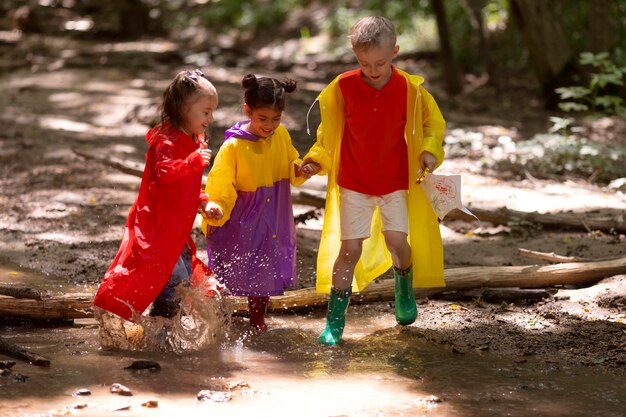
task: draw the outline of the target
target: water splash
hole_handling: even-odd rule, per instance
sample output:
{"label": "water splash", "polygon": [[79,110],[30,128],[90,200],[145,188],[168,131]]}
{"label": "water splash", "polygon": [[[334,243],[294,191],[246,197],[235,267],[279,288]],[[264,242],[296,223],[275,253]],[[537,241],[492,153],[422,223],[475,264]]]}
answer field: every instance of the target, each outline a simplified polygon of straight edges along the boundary
{"label": "water splash", "polygon": [[[117,349],[135,351],[155,351],[179,353],[202,350],[219,344],[224,340],[231,325],[231,318],[229,312],[228,300],[222,298],[219,291],[211,284],[212,290],[207,291],[207,285],[194,285],[187,287],[179,285],[176,290],[177,299],[182,300],[180,308],[176,315],[171,318],[147,316],[148,309],[144,313],[131,322],[102,309],[94,307],[94,317],[99,321],[99,340],[102,347],[108,350]],[[215,278],[209,277],[209,282]]]}

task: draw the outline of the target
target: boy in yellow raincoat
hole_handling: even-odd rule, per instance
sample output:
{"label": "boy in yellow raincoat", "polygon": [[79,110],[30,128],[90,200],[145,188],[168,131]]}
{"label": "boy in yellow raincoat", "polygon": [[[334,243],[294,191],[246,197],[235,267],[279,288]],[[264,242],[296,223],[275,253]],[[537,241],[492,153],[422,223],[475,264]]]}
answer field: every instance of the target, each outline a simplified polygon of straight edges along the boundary
{"label": "boy in yellow raincoat", "polygon": [[424,78],[397,69],[392,63],[399,50],[394,25],[385,17],[371,16],[359,20],[350,30],[349,37],[360,68],[340,74],[318,96],[321,118],[317,133],[317,140],[303,160],[301,168],[304,175],[329,174],[323,231],[317,261],[317,291],[330,293],[326,326],[318,341],[332,346],[340,342],[345,324],[345,315],[352,291],[362,291],[370,282],[393,266],[395,283],[395,310],[397,323],[408,326],[417,319],[417,311],[413,288],[445,286],[443,275],[443,250],[437,217],[418,182],[428,171],[433,172],[444,159],[443,140],[445,121],[433,97],[422,85]]}

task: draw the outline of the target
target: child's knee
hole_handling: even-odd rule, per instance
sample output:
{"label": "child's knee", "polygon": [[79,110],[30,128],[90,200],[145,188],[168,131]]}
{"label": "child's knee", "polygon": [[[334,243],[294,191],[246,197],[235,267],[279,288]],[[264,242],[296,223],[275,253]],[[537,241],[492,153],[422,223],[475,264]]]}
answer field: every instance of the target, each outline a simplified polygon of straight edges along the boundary
{"label": "child's knee", "polygon": [[357,263],[361,255],[362,249],[362,240],[349,240],[347,241],[342,241],[341,248],[338,255],[338,260],[344,263],[355,264]]}

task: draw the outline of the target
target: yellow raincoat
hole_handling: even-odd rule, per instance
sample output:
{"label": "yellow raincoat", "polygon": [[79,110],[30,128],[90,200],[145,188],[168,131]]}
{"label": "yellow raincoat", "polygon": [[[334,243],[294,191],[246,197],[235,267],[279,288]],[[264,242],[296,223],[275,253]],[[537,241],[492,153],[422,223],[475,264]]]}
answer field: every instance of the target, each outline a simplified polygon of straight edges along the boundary
{"label": "yellow raincoat", "polygon": [[[411,247],[413,270],[413,288],[444,287],[445,283],[443,276],[443,249],[437,217],[421,187],[415,182],[419,168],[419,157],[424,150],[436,156],[438,167],[444,159],[443,138],[445,121],[432,95],[422,87],[424,78],[397,70],[407,81],[407,123],[405,129],[405,137],[408,146],[409,174],[408,206],[409,220],[409,243]],[[344,126],[344,101],[339,84],[339,75],[318,96],[322,121],[317,130],[317,141],[303,159],[318,162],[322,168],[320,174],[328,174],[327,193],[323,228],[317,262],[316,291],[329,294],[332,283],[332,270],[341,245],[339,215],[339,189],[336,182],[339,165],[341,143]],[[352,287],[355,292],[362,291],[373,280],[392,267],[392,258],[384,242],[380,212],[377,208],[373,217],[370,237],[364,241],[362,255],[356,267]]]}

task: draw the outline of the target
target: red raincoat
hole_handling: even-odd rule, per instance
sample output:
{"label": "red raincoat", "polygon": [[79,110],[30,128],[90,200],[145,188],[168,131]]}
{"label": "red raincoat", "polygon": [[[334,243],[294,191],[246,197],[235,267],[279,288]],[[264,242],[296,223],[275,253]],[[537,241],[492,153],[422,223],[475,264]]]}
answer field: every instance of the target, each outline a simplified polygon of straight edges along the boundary
{"label": "red raincoat", "polygon": [[204,266],[196,257],[196,252],[190,234],[200,202],[209,198],[201,189],[203,171],[206,164],[197,150],[204,145],[203,139],[196,143],[191,137],[179,130],[167,126],[162,129],[154,128],[147,133],[146,139],[150,146],[146,155],[146,163],[138,196],[129,213],[119,251],[105,274],[94,300],[95,305],[128,320],[132,319],[134,314],[140,315],[157,296],[165,285],[186,243],[190,243],[195,273],[201,272]]}

